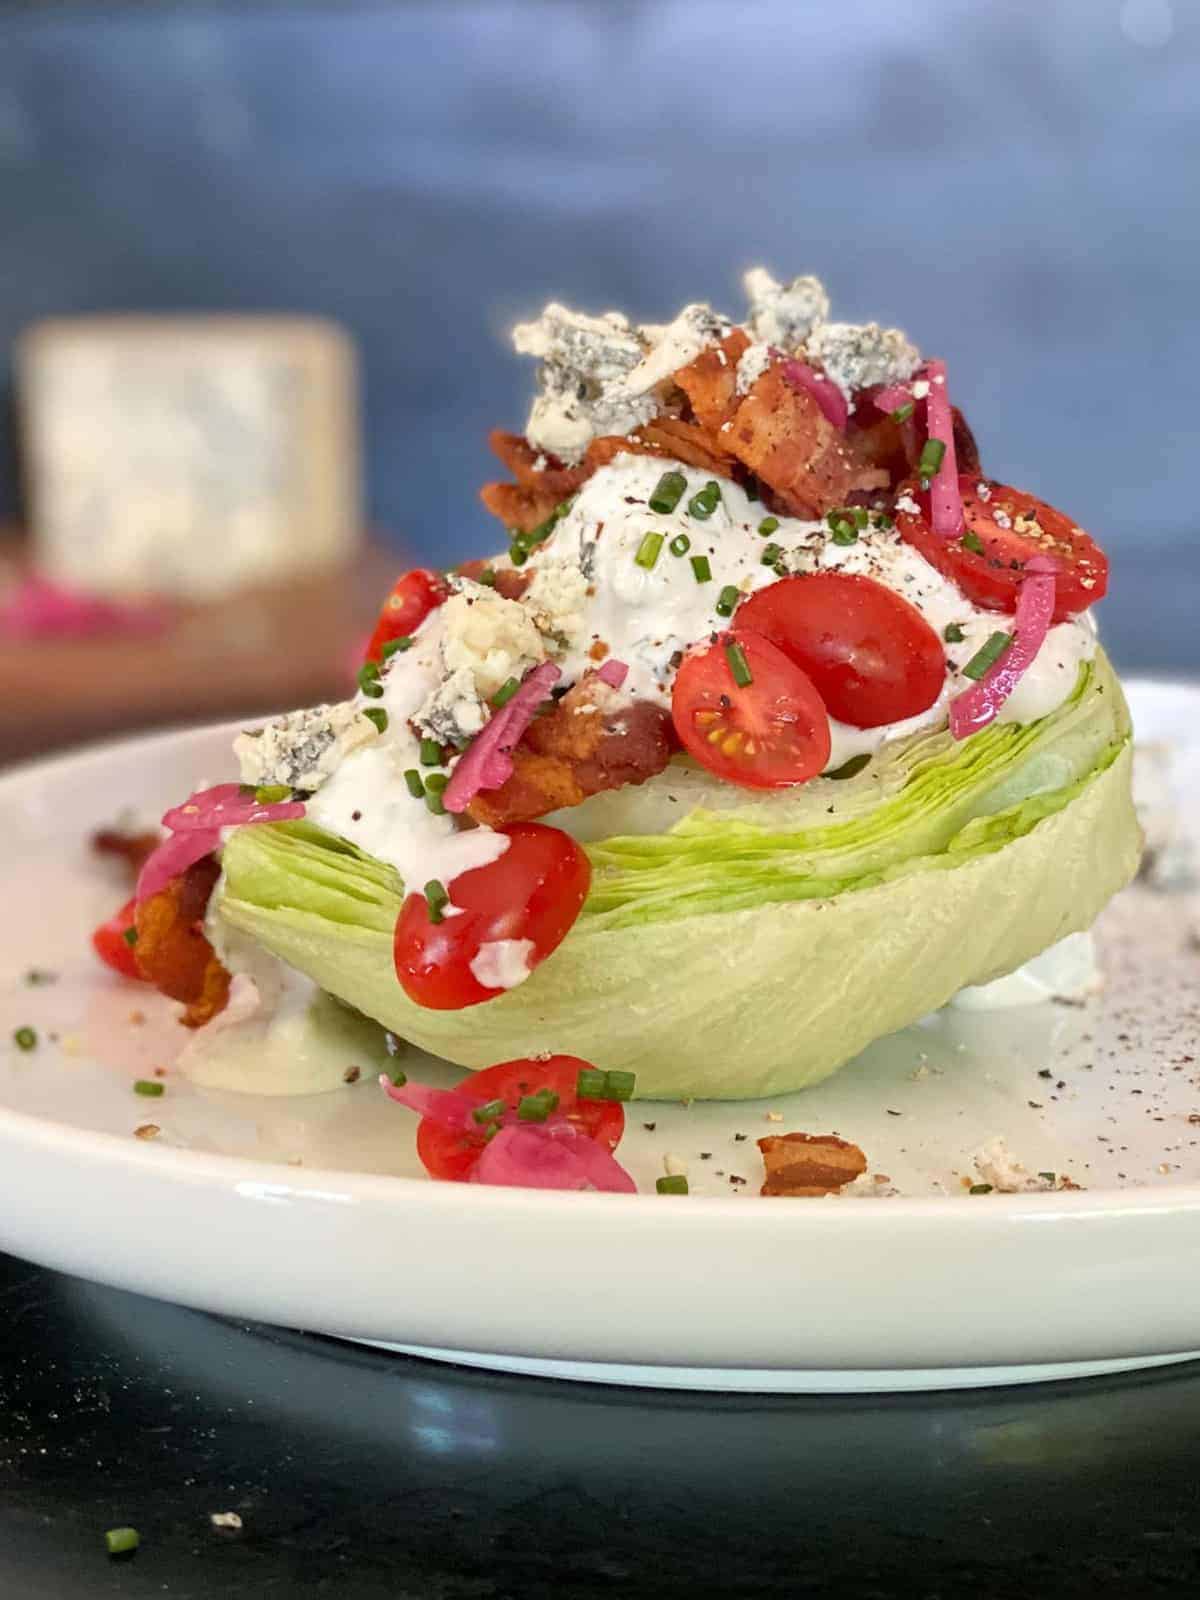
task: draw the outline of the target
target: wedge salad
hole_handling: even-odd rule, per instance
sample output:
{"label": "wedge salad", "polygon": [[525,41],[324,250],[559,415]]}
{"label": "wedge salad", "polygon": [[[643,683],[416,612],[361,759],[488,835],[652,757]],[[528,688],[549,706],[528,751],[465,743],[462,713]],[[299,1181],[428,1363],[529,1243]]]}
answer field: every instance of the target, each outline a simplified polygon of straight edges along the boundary
{"label": "wedge salad", "polygon": [[529,1160],[570,1169],[574,1186],[613,1187],[620,1103],[631,1096],[747,1099],[800,1089],[827,1076],[872,1042],[1087,928],[1137,866],[1128,710],[1091,618],[1109,577],[1104,553],[1067,513],[986,475],[942,360],[922,354],[900,330],[834,321],[821,283],[751,271],[741,323],[694,303],[660,327],[551,306],[513,332],[516,351],[541,363],[525,431],[491,436],[506,475],[481,493],[503,528],[494,554],[451,571],[405,572],[384,604],[351,700],[290,713],[235,738],[236,775],[165,813],[166,835],[142,867],[135,898],[104,934],[111,959],[184,1003],[194,1075],[232,1087],[332,1087],[294,1073],[297,1018],[372,1018],[393,1035],[479,1073],[457,1092],[388,1085],[430,1124],[426,1165],[445,1177]]}

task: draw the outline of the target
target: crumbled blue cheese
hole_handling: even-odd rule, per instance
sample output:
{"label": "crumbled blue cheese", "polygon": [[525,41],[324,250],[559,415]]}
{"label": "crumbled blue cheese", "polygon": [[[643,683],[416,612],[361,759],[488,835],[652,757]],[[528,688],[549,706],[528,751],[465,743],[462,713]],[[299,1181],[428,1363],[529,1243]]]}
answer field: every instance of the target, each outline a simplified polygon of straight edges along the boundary
{"label": "crumbled blue cheese", "polygon": [[461,581],[457,591],[441,607],[442,636],[441,661],[447,677],[467,668],[476,694],[488,700],[510,677],[520,679],[528,669],[546,659],[547,649],[529,609],[521,602],[508,599],[490,588],[468,581]]}
{"label": "crumbled blue cheese", "polygon": [[531,582],[521,601],[540,633],[567,644],[575,642],[583,627],[588,597],[588,580],[578,563],[569,559],[549,558],[535,568]]}
{"label": "crumbled blue cheese", "polygon": [[814,328],[828,317],[831,302],[820,280],[813,276],[799,276],[782,285],[763,267],[755,267],[744,275],[743,284],[750,306],[748,324],[755,340],[791,352],[804,343]]}
{"label": "crumbled blue cheese", "polygon": [[517,353],[540,357],[539,388],[524,432],[531,445],[570,464],[578,463],[592,438],[607,434],[625,435],[654,416],[657,406],[653,395],[632,393],[624,383],[646,354],[644,341],[625,316],[613,311],[594,318],[552,302],[537,321],[516,326],[512,336]]}
{"label": "crumbled blue cheese", "polygon": [[771,359],[771,346],[764,341],[750,344],[739,360],[736,372],[736,391],[740,396],[748,393],[758,379],[769,367]]}
{"label": "crumbled blue cheese", "polygon": [[474,674],[469,667],[463,666],[452,672],[431,691],[412,718],[419,731],[443,745],[463,745],[483,729],[488,717],[487,709],[476,688]]}
{"label": "crumbled blue cheese", "polygon": [[644,395],[695,359],[710,345],[718,342],[729,334],[733,324],[705,303],[695,303],[687,305],[667,326],[645,325],[638,331],[651,347],[650,351],[624,381],[624,388],[632,396]]}
{"label": "crumbled blue cheese", "polygon": [[296,791],[311,793],[318,789],[351,751],[378,738],[379,730],[355,703],[347,702],[291,712],[257,730],[243,732],[233,743],[243,783],[258,785],[284,784]]}
{"label": "crumbled blue cheese", "polygon": [[869,386],[899,383],[911,378],[921,363],[920,352],[899,329],[882,327],[877,323],[859,324],[824,322],[813,329],[806,342],[805,353],[808,359],[818,364],[849,402],[855,392]]}

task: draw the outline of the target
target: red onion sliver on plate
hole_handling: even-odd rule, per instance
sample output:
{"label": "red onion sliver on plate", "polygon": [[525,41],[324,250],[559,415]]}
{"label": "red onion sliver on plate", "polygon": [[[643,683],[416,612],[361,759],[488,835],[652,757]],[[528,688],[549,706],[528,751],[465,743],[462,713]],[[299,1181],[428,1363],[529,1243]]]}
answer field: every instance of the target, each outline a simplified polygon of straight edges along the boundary
{"label": "red onion sliver on plate", "polygon": [[930,486],[931,523],[934,531],[947,538],[955,537],[963,533],[964,521],[962,501],[959,488],[952,414],[947,388],[945,362],[939,359],[928,361],[920,374],[929,384],[926,411],[928,437],[943,443],[944,449],[942,460]]}
{"label": "red onion sliver on plate", "polygon": [[300,819],[305,815],[305,806],[299,801],[259,802],[252,796],[244,796],[239,784],[223,784],[194,794],[182,804],[167,811],[162,818],[163,825],[175,832],[236,826],[259,822],[271,822]]}
{"label": "red onion sliver on plate", "polygon": [[513,773],[511,753],[560,674],[559,668],[551,662],[544,662],[527,674],[520,688],[504,706],[495,712],[458,761],[443,796],[446,811],[461,814],[478,792],[501,787]]}
{"label": "red onion sliver on plate", "polygon": [[21,638],[44,637],[80,638],[106,634],[149,634],[161,631],[172,618],[169,609],[157,602],[118,601],[69,589],[36,572],[22,579],[0,605],[0,634]]}
{"label": "red onion sliver on plate", "polygon": [[471,1181],[490,1185],[567,1190],[577,1190],[589,1187],[607,1192],[636,1192],[636,1185],[610,1154],[565,1120],[542,1124],[519,1124],[506,1126],[487,1144],[471,1175]]}
{"label": "red onion sliver on plate", "polygon": [[616,690],[621,688],[629,672],[628,664],[610,657],[596,670],[596,677]]}
{"label": "red onion sliver on plate", "polygon": [[471,1115],[479,1102],[456,1090],[442,1090],[411,1082],[396,1086],[386,1075],[381,1075],[379,1081],[387,1096],[423,1117],[428,1117],[442,1125],[456,1130],[478,1128]]}
{"label": "red onion sliver on plate", "polygon": [[844,430],[848,421],[849,411],[846,399],[832,381],[817,372],[807,364],[796,359],[789,358],[782,361],[784,379],[795,388],[802,389],[812,396],[829,422],[840,430]]}
{"label": "red onion sliver on plate", "polygon": [[1013,643],[980,680],[955,698],[950,705],[950,730],[955,739],[964,739],[990,724],[1032,663],[1045,640],[1053,615],[1055,600],[1055,566],[1047,557],[1034,557],[1026,566],[1026,575],[1020,587],[1015,617]]}

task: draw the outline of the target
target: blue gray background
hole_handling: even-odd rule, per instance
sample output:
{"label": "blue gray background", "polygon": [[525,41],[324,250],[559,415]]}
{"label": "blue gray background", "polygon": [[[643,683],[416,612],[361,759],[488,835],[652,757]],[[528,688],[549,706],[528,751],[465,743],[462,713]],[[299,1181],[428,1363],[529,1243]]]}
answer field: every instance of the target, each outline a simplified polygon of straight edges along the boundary
{"label": "blue gray background", "polygon": [[[1195,497],[1200,331],[1200,7],[1190,0],[845,0],[433,1],[387,6],[13,8],[0,12],[0,352],[29,320],[52,313],[122,309],[292,309],[333,315],[357,336],[364,362],[370,508],[374,521],[427,559],[462,558],[494,538],[474,494],[488,473],[487,427],[524,418],[533,372],[506,349],[505,329],[551,296],[659,320],[693,297],[738,311],[740,270],[761,260],[781,274],[810,269],[828,280],[838,315],[897,322],[949,362],[953,391],[980,436],[987,470],[1060,503],[1106,542],[1118,567],[1105,629],[1126,663],[1199,670],[1200,526]],[[0,510],[12,512],[19,494],[11,432],[0,465]]]}

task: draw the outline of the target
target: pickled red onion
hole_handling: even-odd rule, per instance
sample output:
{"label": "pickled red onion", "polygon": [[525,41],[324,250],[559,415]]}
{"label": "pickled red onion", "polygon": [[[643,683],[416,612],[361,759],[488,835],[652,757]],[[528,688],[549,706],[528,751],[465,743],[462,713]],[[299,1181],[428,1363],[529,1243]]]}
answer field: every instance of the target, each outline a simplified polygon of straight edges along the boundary
{"label": "pickled red onion", "polygon": [[629,669],[627,663],[611,658],[603,663],[596,671],[596,677],[614,689],[620,689],[628,675]]}
{"label": "pickled red onion", "polygon": [[167,811],[162,818],[163,825],[173,832],[181,832],[258,823],[300,819],[305,815],[304,803],[293,801],[259,802],[252,795],[246,796],[239,784],[220,785],[195,793],[184,803]]}
{"label": "pickled red onion", "polygon": [[848,424],[849,409],[845,397],[832,381],[805,363],[793,358],[783,359],[782,368],[784,379],[794,388],[801,389],[811,395],[828,421],[839,430],[844,430]]}
{"label": "pickled red onion", "polygon": [[930,484],[931,523],[934,531],[948,539],[962,534],[964,526],[963,506],[959,487],[953,429],[953,420],[946,382],[946,369],[944,361],[935,359],[927,362],[920,375],[928,381],[928,395],[926,403],[926,421],[928,437],[943,443],[944,451],[941,462]]}
{"label": "pickled red onion", "polygon": [[251,797],[243,797],[242,786],[230,783],[194,793],[186,802],[167,811],[161,820],[170,833],[146,860],[138,877],[135,898],[139,904],[162,890],[173,879],[220,846],[222,829],[254,823],[296,820],[305,816],[305,804],[296,801],[261,803]]}
{"label": "pickled red onion", "polygon": [[470,1181],[489,1185],[564,1190],[591,1188],[608,1192],[637,1193],[633,1179],[606,1150],[565,1120],[551,1124],[516,1124],[503,1127],[485,1147],[471,1173]]}
{"label": "pickled red onion", "polygon": [[545,662],[529,672],[518,690],[506,704],[494,713],[489,721],[458,760],[442,798],[447,811],[460,815],[479,791],[500,788],[514,772],[511,753],[560,674],[559,668],[551,662]]}
{"label": "pickled red onion", "polygon": [[379,1081],[387,1096],[423,1117],[427,1117],[454,1130],[478,1128],[471,1118],[478,1102],[456,1090],[442,1090],[415,1083],[394,1084],[386,1075],[381,1075]]}
{"label": "pickled red onion", "polygon": [[1012,644],[980,680],[952,700],[950,706],[950,730],[955,739],[961,740],[989,725],[1032,663],[1045,640],[1053,616],[1055,601],[1055,564],[1047,557],[1037,556],[1028,561],[1018,595]]}
{"label": "pickled red onion", "polygon": [[905,384],[894,384],[877,390],[873,396],[873,403],[878,410],[889,414],[912,402],[913,398],[910,386]]}
{"label": "pickled red onion", "polygon": [[221,842],[220,830],[215,828],[197,829],[172,834],[158,845],[144,863],[137,881],[134,900],[139,904],[158,893],[195,863],[216,850]]}

